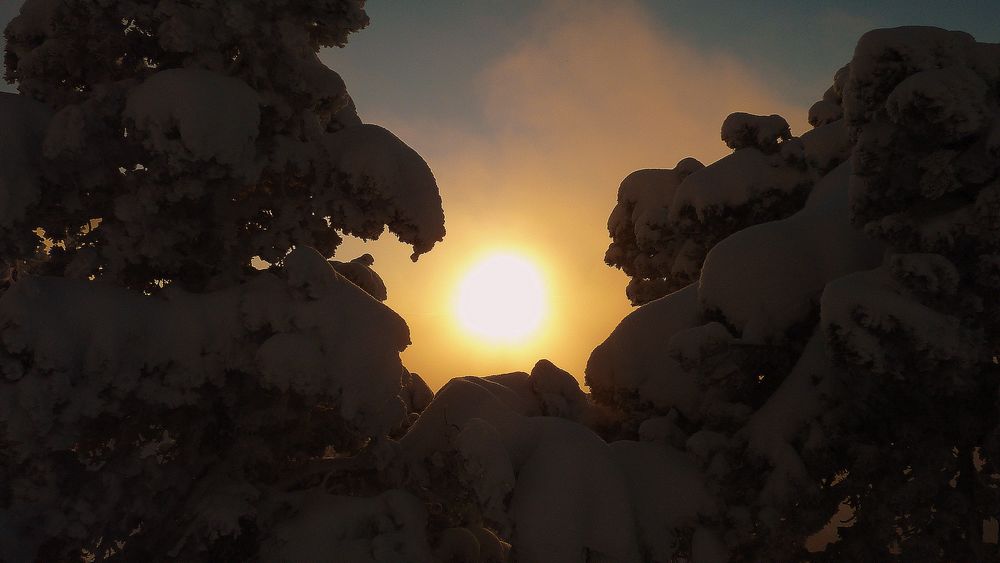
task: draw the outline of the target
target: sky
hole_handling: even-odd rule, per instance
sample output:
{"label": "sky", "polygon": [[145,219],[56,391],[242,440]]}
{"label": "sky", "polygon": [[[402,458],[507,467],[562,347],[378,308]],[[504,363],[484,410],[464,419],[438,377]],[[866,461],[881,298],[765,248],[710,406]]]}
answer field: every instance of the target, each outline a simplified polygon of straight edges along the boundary
{"label": "sky", "polygon": [[[627,277],[602,263],[608,240],[606,225],[622,177],[639,168],[673,167],[679,159],[692,155],[707,164],[729,152],[719,139],[720,124],[731,111],[784,115],[796,134],[806,131],[805,112],[829,85],[836,70],[850,59],[858,35],[872,28],[905,25],[931,25],[970,32],[980,41],[1000,42],[1000,13],[995,2],[859,1],[734,2],[626,0],[368,0],[371,27],[353,36],[347,48],[324,50],[322,59],[343,76],[364,121],[385,126],[419,152],[433,169],[442,194],[448,232],[445,241],[414,264],[409,259],[410,250],[388,235],[376,243],[347,242],[337,253],[343,261],[369,251],[389,290],[388,304],[408,321],[413,343],[403,354],[404,363],[436,388],[452,377],[529,370],[536,360],[545,357],[582,379],[587,356],[631,309],[623,293]],[[519,254],[538,265],[548,294],[548,310],[538,334],[526,343],[506,345],[481,341],[461,329],[452,306],[464,275],[481,258],[496,250]],[[0,23],[4,24],[17,13],[20,0],[0,0]]]}

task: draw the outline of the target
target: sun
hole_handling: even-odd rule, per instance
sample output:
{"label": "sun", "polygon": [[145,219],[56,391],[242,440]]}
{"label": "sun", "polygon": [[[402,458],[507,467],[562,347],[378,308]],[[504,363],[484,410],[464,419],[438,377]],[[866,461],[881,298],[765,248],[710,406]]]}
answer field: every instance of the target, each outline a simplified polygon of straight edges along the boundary
{"label": "sun", "polygon": [[547,308],[545,287],[539,269],[531,262],[516,253],[493,253],[476,263],[466,274],[459,285],[455,303],[455,313],[462,328],[471,334],[493,343],[517,343],[535,334],[541,326]]}

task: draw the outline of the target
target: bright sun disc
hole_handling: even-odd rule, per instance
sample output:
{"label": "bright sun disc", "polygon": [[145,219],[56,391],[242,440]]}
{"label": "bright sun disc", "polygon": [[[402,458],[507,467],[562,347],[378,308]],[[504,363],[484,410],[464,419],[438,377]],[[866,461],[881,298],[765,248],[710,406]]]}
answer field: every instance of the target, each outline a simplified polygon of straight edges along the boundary
{"label": "bright sun disc", "polygon": [[537,331],[541,324],[546,309],[544,284],[537,268],[530,262],[519,256],[504,253],[491,255],[477,263],[465,276],[459,288],[456,303],[456,313],[462,327],[469,332],[486,340],[511,343],[523,340]]}

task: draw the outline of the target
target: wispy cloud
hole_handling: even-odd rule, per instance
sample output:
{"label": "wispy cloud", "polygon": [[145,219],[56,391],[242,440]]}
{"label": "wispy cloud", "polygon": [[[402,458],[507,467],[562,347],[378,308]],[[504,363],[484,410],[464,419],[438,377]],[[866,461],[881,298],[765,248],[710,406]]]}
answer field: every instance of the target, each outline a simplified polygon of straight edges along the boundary
{"label": "wispy cloud", "polygon": [[[485,118],[467,129],[397,114],[383,107],[362,117],[385,124],[425,156],[436,174],[443,193],[449,233],[446,242],[415,266],[406,263],[406,250],[382,243],[376,244],[376,268],[386,277],[391,304],[409,321],[415,345],[403,356],[410,368],[423,373],[436,386],[451,376],[528,368],[542,354],[580,376],[588,354],[629,310],[623,292],[625,277],[603,266],[602,257],[608,241],[604,223],[614,203],[618,183],[631,170],[647,167],[670,167],[687,155],[709,162],[728,152],[718,137],[722,120],[732,111],[784,114],[796,130],[803,131],[806,109],[788,104],[756,72],[728,54],[695,49],[656,25],[640,6],[632,2],[570,2],[553,0],[537,13],[523,39],[502,56],[485,64],[477,78],[477,99]],[[548,331],[532,345],[514,350],[465,350],[450,329],[451,319],[442,316],[459,273],[481,249],[497,246],[521,248],[543,260],[552,279],[555,300]],[[359,252],[358,245],[349,245],[342,253]]]}

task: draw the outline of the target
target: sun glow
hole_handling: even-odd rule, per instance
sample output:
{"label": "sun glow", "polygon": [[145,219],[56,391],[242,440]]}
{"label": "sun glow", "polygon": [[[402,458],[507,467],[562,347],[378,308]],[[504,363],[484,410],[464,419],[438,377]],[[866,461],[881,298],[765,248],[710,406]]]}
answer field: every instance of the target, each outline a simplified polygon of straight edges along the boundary
{"label": "sun glow", "polygon": [[511,253],[496,253],[486,257],[474,265],[464,277],[458,289],[455,305],[455,313],[462,328],[481,339],[496,343],[515,343],[520,342],[535,334],[541,326],[547,309],[545,288],[538,268],[524,257]]}

